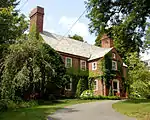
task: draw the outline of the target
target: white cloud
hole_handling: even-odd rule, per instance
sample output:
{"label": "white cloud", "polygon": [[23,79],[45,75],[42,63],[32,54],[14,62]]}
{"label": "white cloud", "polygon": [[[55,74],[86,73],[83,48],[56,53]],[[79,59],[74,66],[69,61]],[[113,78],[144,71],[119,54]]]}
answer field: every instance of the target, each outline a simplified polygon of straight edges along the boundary
{"label": "white cloud", "polygon": [[[78,21],[74,26],[69,33],[69,34],[73,34],[71,35],[76,34],[77,34],[83,37],[87,37],[89,34],[88,28],[86,24],[83,23]],[[66,31],[70,29],[73,24],[74,24],[77,19],[76,17],[70,17],[62,16],[59,21],[59,25],[62,27],[64,28],[62,29],[66,29]]]}

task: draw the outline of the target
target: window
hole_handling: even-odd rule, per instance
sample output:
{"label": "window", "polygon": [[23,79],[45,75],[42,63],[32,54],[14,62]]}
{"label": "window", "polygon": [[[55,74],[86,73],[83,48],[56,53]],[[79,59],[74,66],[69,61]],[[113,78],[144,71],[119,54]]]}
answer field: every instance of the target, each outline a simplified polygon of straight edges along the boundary
{"label": "window", "polygon": [[120,92],[119,85],[119,81],[115,79],[115,81],[114,79],[112,83],[113,93],[114,95],[118,95],[116,94]]}
{"label": "window", "polygon": [[116,59],[116,54],[114,53],[112,53],[112,58]]}
{"label": "window", "polygon": [[81,70],[86,70],[86,61],[82,60],[80,62],[80,66]]}
{"label": "window", "polygon": [[70,82],[66,85],[65,89],[67,90],[71,90],[72,88],[72,78],[70,78]]}
{"label": "window", "polygon": [[112,61],[112,70],[117,70],[117,62],[116,61]]}
{"label": "window", "polygon": [[72,67],[72,58],[68,57],[66,57],[65,60],[65,64],[66,68],[68,68]]}
{"label": "window", "polygon": [[98,90],[98,80],[94,80],[94,90]]}
{"label": "window", "polygon": [[93,62],[92,65],[92,70],[96,70],[97,68],[97,62]]}

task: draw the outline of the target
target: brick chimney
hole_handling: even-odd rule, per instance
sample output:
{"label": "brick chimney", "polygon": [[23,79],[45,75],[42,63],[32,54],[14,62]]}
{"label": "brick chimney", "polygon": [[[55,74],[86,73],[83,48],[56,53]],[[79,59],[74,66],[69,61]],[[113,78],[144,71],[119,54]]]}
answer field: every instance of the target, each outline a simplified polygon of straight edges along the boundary
{"label": "brick chimney", "polygon": [[43,26],[44,12],[44,8],[38,6],[32,10],[29,17],[30,17],[30,29],[31,29],[32,25],[36,25],[35,26],[38,32],[42,33],[43,31]]}
{"label": "brick chimney", "polygon": [[113,42],[114,41],[110,38],[109,38],[107,34],[104,34],[101,39],[101,47],[104,48],[109,48],[114,47]]}

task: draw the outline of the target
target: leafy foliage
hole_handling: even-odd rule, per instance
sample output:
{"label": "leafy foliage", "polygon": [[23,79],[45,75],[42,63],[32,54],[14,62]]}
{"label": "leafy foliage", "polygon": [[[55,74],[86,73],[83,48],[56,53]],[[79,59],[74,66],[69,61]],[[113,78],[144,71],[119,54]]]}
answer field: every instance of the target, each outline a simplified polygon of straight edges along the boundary
{"label": "leafy foliage", "polygon": [[77,85],[76,93],[76,97],[80,97],[81,93],[85,90],[87,89],[87,88],[86,84],[87,80],[88,79],[80,78]]}
{"label": "leafy foliage", "polygon": [[84,42],[83,37],[80,36],[76,34],[72,36],[69,35],[68,37],[73,39],[76,40],[83,42]]}
{"label": "leafy foliage", "polygon": [[9,54],[6,56],[4,64],[4,68],[2,76],[2,86],[1,84],[2,96],[4,98],[9,98],[13,99],[16,94],[17,89],[18,90],[25,91],[29,91],[29,94],[34,93],[40,91],[40,96],[44,95],[46,91],[46,86],[50,83],[58,87],[59,88],[63,86],[64,84],[66,79],[63,79],[64,76],[66,71],[62,60],[59,54],[54,51],[50,46],[45,43],[43,43],[43,41],[39,35],[37,38],[37,33],[35,32],[33,28],[33,32],[30,33],[29,38],[28,40],[24,40],[23,42],[14,44],[9,47]]}
{"label": "leafy foliage", "polygon": [[90,21],[89,28],[91,33],[95,33],[96,35],[105,33],[109,35],[113,38],[115,42],[115,46],[121,55],[121,57],[126,57],[126,53],[133,52],[140,52],[140,48],[143,48],[143,41],[140,39],[143,37],[145,30],[147,17],[149,17],[150,15],[150,7],[149,0],[142,0],[144,1],[138,0],[93,0],[89,0],[86,2],[86,6],[88,10],[87,18],[88,17]]}
{"label": "leafy foliage", "polygon": [[135,94],[135,93],[140,95],[142,97],[146,97],[146,98],[150,96],[150,73],[147,68],[146,68],[144,63],[140,61],[138,57],[137,58],[137,53],[132,53],[134,54],[129,54],[127,58],[127,62],[129,66],[128,67],[129,72],[128,73],[128,84],[129,84],[131,88],[130,87],[130,92],[131,94]]}

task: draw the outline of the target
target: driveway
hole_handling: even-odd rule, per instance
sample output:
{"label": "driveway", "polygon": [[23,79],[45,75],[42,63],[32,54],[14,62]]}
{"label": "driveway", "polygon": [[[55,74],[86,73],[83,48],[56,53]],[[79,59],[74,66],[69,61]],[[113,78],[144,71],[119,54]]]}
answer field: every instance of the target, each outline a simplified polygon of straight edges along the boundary
{"label": "driveway", "polygon": [[[49,120],[137,120],[134,118],[130,118],[126,116],[122,115],[114,110],[112,107],[112,104],[118,101],[114,101],[108,100],[110,101],[104,101],[94,102],[79,104],[74,105],[66,107],[63,109],[59,110],[55,113],[51,115],[50,114]],[[52,118],[54,119],[51,119]]]}

